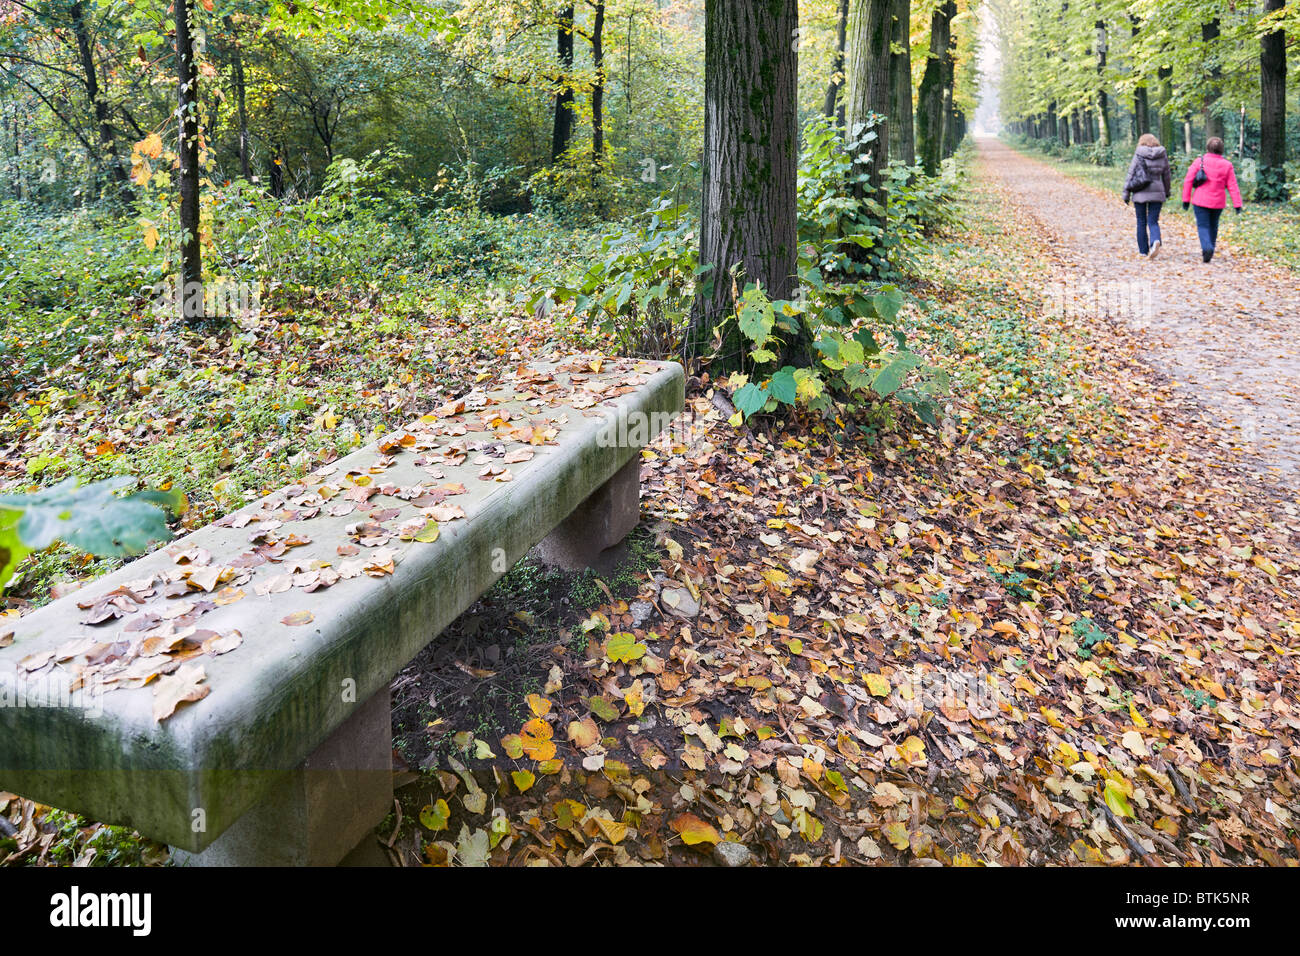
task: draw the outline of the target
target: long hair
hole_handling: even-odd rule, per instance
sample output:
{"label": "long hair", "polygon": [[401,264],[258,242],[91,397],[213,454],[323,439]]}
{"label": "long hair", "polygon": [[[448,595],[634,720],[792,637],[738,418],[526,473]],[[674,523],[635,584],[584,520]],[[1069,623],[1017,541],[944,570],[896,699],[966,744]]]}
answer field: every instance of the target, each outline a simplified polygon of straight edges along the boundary
{"label": "long hair", "polygon": [[1157,147],[1162,146],[1158,139],[1154,134],[1148,132],[1141,135],[1138,141],[1138,146]]}

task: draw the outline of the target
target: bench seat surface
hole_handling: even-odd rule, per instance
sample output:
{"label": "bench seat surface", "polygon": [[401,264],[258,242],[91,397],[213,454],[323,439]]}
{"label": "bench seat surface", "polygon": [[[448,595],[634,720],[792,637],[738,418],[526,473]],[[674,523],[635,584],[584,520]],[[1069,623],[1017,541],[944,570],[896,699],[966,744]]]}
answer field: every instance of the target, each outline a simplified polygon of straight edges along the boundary
{"label": "bench seat surface", "polygon": [[451,402],[403,429],[160,549],[13,623],[13,640],[0,654],[0,788],[137,830],[186,850],[201,851],[408,663],[428,642],[639,451],[683,406],[683,370],[674,363],[576,358],[561,363],[525,365],[503,375],[493,389]]}

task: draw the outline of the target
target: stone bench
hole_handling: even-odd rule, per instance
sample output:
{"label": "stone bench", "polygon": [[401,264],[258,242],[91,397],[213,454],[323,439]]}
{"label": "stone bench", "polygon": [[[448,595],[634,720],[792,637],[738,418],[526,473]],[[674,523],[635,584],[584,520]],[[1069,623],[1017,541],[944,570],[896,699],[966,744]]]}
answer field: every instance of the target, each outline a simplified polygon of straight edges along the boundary
{"label": "stone bench", "polygon": [[502,376],[498,388],[449,403],[399,432],[315,471],[302,482],[258,501],[14,622],[12,642],[0,649],[0,788],[105,822],[127,825],[176,849],[176,859],[202,864],[333,865],[359,843],[392,807],[390,679],[535,544],[553,561],[580,565],[621,540],[637,522],[640,449],[683,408],[684,373],[675,363],[578,360],[522,367]]}

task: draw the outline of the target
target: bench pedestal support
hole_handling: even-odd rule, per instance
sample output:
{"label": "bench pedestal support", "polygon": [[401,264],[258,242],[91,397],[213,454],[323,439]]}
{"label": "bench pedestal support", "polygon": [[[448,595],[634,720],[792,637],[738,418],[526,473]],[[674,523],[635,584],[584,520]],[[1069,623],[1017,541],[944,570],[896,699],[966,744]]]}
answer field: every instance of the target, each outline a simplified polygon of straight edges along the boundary
{"label": "bench pedestal support", "polygon": [[334,866],[367,837],[393,806],[391,703],[387,687],[367,700],[298,767],[284,776],[257,806],[247,812],[203,852],[195,854],[173,849],[172,858],[178,866]]}
{"label": "bench pedestal support", "polygon": [[608,563],[613,549],[617,548],[639,521],[640,468],[641,458],[639,452],[581,504],[537,546],[537,556],[546,564],[572,571],[578,571],[588,567],[601,568]]}

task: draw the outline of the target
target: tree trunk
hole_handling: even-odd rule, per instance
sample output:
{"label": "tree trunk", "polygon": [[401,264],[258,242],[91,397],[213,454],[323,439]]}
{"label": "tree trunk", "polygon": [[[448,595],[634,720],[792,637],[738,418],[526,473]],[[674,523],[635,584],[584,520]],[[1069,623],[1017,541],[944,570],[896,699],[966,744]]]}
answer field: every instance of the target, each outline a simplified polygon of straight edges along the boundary
{"label": "tree trunk", "polygon": [[868,180],[862,196],[873,196],[883,209],[886,197],[883,188],[883,173],[888,162],[891,58],[890,49],[892,0],[853,0],[850,10],[846,48],[846,129],[851,139],[860,126],[875,121],[877,137],[864,147],[863,154],[869,158]]}
{"label": "tree trunk", "polygon": [[1112,134],[1109,111],[1108,94],[1106,88],[1105,72],[1107,60],[1108,42],[1108,32],[1104,19],[1095,22],[1097,59],[1095,64],[1098,80],[1097,92],[1099,116],[1099,138],[1102,146],[1110,146],[1112,142]]}
{"label": "tree trunk", "polygon": [[555,97],[555,103],[551,160],[556,163],[570,147],[574,122],[574,96],[571,79],[574,62],[574,42],[573,38],[574,6],[570,4],[560,12],[557,28],[557,55],[561,74],[558,91]]}
{"label": "tree trunk", "polygon": [[[1150,130],[1149,113],[1149,100],[1147,86],[1143,83],[1134,89],[1134,141]],[[1140,19],[1130,13],[1131,36],[1136,39],[1140,33]]]}
{"label": "tree trunk", "polygon": [[910,51],[911,0],[893,0],[891,7],[891,37],[889,133],[889,152],[891,159],[897,159],[909,166],[916,164],[915,148]]}
{"label": "tree trunk", "polygon": [[603,33],[606,5],[603,0],[594,3],[595,13],[591,37],[593,64],[596,80],[592,90],[591,103],[593,113],[592,128],[592,159],[593,173],[598,171],[604,162],[605,152],[603,107],[606,81],[604,62]]}
{"label": "tree trunk", "polygon": [[944,61],[948,51],[951,20],[956,11],[955,0],[949,0],[933,12],[931,20],[930,44],[925,68],[918,92],[916,116],[916,137],[918,157],[926,175],[937,176],[943,155],[944,105]]}
{"label": "tree trunk", "polygon": [[1168,104],[1172,96],[1172,67],[1163,66],[1158,69],[1157,77],[1160,85],[1160,104],[1159,121],[1160,131],[1159,136],[1162,144],[1168,149],[1172,150],[1175,133],[1174,118],[1168,110]]}
{"label": "tree trunk", "polygon": [[[1284,31],[1276,30],[1261,37],[1260,62],[1261,110],[1261,133],[1256,198],[1267,201],[1287,199],[1286,176],[1286,78],[1287,68],[1286,39]],[[1287,0],[1265,0],[1264,9],[1267,14],[1283,9]]]}
{"label": "tree trunk", "polygon": [[832,74],[824,100],[823,113],[829,118],[838,116],[839,125],[843,126],[845,114],[844,106],[838,102],[840,92],[844,85],[845,75],[845,59],[847,26],[849,14],[849,0],[839,0],[837,28],[836,54],[833,61]]}
{"label": "tree trunk", "polygon": [[[959,141],[956,130],[957,113],[955,103],[955,60],[957,37],[951,30],[951,16],[949,22],[948,42],[943,60],[943,119],[942,156],[946,158],[954,154]],[[952,16],[956,14],[955,3]]]}
{"label": "tree trunk", "polygon": [[1217,108],[1221,93],[1221,78],[1222,72],[1218,50],[1220,34],[1220,22],[1217,17],[1201,26],[1203,50],[1210,63],[1204,103],[1204,115],[1207,137],[1224,137],[1224,124],[1222,116]]}
{"label": "tree trunk", "polygon": [[[795,32],[798,22],[797,0],[705,0],[705,99],[703,195],[700,223],[700,264],[711,267],[693,311],[690,343],[697,356],[712,350],[715,329],[729,316],[733,304],[731,268],[740,265],[739,283],[759,283],[771,299],[788,299],[793,295],[797,268],[796,185],[798,141]],[[727,370],[739,368],[746,346],[733,322],[721,343],[716,368]],[[807,341],[786,341],[786,359],[796,359],[798,351],[808,352]]]}
{"label": "tree trunk", "polygon": [[93,55],[93,50],[85,17],[84,2],[79,0],[70,7],[70,16],[77,45],[78,57],[83,74],[83,82],[96,119],[100,144],[103,154],[99,158],[99,165],[102,170],[106,159],[111,180],[130,198],[132,194],[128,184],[128,174],[118,155],[115,137],[109,118],[109,107],[105,96],[100,88]]}
{"label": "tree trunk", "polygon": [[228,15],[222,20],[231,37],[231,48],[232,82],[236,103],[239,138],[238,151],[241,177],[246,180],[251,178],[250,159],[250,147],[246,105],[246,90],[242,56],[238,36],[232,18]]}
{"label": "tree trunk", "polygon": [[192,0],[175,0],[175,47],[178,87],[178,133],[181,251],[179,300],[183,319],[193,324],[204,318],[200,240],[199,235],[200,214],[198,108],[198,74],[192,37],[193,11]]}

